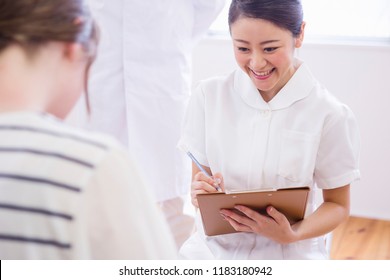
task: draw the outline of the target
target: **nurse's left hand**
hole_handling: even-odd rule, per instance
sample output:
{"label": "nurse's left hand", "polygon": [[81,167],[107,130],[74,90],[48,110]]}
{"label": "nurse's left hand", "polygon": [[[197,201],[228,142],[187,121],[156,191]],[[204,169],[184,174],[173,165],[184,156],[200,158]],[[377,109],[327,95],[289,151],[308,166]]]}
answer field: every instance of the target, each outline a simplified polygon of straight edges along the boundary
{"label": "nurse's left hand", "polygon": [[278,211],[272,206],[267,207],[266,211],[269,217],[261,214],[245,206],[239,205],[234,207],[245,215],[238,214],[233,211],[226,209],[222,209],[220,212],[227,222],[229,222],[235,230],[243,232],[250,232],[262,235],[275,241],[282,244],[286,244],[297,241],[297,236],[290,224],[285,215]]}

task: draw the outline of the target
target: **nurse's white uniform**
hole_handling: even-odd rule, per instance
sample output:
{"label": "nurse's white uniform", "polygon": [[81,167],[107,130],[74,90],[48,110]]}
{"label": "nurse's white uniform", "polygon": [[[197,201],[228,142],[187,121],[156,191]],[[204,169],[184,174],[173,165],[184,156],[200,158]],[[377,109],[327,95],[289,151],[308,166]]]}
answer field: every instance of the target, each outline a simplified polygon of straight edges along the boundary
{"label": "nurse's white uniform", "polygon": [[[265,102],[248,76],[242,70],[237,70],[228,76],[203,81],[197,88],[190,101],[184,125],[184,131],[178,147],[188,148],[202,164],[211,168],[212,173],[220,172],[224,176],[225,188],[230,191],[242,191],[272,187],[281,188],[297,186],[310,186],[312,190],[309,199],[306,215],[311,214],[316,209],[314,192],[317,188],[330,189],[346,185],[360,178],[358,163],[360,143],[357,125],[351,110],[340,102],[316,81],[305,64],[302,64],[291,79],[269,103]],[[306,240],[285,245],[281,245],[267,238],[251,233],[238,233],[209,237],[204,235],[199,213],[197,217],[197,231],[182,247],[180,253],[183,258],[198,259],[327,259],[328,255],[323,237]]]}

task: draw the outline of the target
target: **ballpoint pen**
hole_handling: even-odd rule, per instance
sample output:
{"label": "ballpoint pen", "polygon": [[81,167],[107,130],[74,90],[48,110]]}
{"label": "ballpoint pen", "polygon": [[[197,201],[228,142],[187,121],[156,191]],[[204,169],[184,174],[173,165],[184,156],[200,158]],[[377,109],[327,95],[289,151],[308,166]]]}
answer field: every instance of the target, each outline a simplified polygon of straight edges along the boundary
{"label": "ballpoint pen", "polygon": [[[213,179],[215,179],[211,177],[213,176],[210,176],[210,175],[197,160],[193,155],[191,152],[187,151],[187,154],[196,165],[204,174]],[[216,185],[215,187],[217,191],[221,191],[221,187],[220,189],[219,185]]]}

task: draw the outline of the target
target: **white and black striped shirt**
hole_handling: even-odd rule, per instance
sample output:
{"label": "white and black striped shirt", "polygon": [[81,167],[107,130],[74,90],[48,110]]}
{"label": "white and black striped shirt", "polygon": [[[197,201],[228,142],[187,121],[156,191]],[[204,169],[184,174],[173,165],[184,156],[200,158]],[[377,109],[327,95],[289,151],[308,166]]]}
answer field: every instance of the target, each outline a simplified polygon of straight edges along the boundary
{"label": "white and black striped shirt", "polygon": [[175,246],[164,219],[157,209],[153,199],[138,174],[135,164],[129,159],[128,155],[115,141],[105,136],[86,133],[67,126],[48,115],[25,112],[0,114],[0,259],[170,259],[175,257]]}

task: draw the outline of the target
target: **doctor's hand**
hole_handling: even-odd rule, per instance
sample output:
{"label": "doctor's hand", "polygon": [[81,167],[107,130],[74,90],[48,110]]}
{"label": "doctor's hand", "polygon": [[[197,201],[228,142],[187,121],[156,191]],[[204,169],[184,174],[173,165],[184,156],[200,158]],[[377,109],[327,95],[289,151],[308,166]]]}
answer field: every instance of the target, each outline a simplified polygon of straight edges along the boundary
{"label": "doctor's hand", "polygon": [[267,207],[266,211],[269,216],[263,215],[245,206],[239,205],[234,207],[245,215],[239,214],[227,209],[223,209],[219,212],[225,220],[230,223],[235,230],[243,232],[252,232],[264,236],[281,244],[287,244],[298,240],[297,234],[295,233],[285,215],[278,211],[272,206]]}
{"label": "doctor's hand", "polygon": [[194,206],[198,208],[199,207],[198,202],[196,196],[199,194],[218,192],[220,191],[217,189],[218,185],[223,193],[225,190],[224,185],[223,178],[222,174],[218,173],[214,174],[211,178],[202,172],[197,172],[193,178],[193,180],[191,186],[191,201]]}

